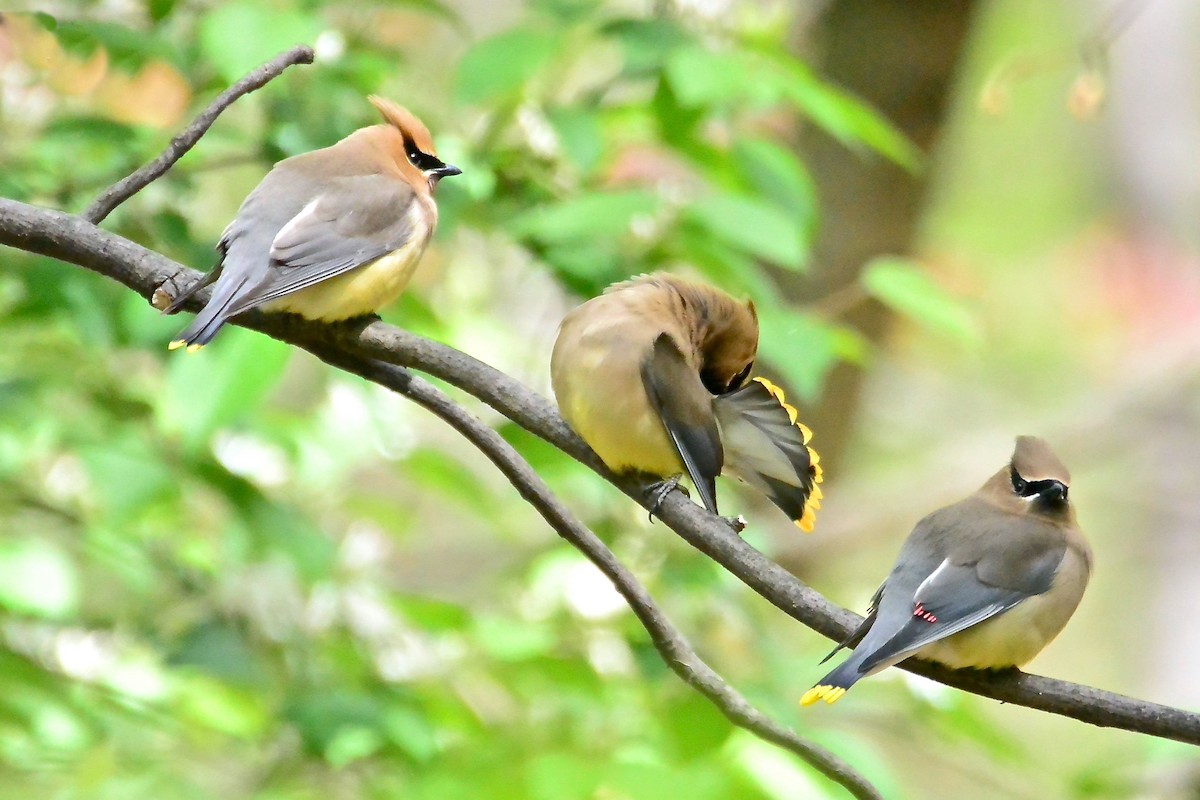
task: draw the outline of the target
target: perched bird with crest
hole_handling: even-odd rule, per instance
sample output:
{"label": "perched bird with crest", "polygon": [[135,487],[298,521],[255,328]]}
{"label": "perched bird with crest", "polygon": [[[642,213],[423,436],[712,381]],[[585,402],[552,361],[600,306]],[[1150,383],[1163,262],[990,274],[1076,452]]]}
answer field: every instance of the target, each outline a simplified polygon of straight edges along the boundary
{"label": "perched bird with crest", "polygon": [[1092,552],[1077,524],[1069,498],[1070,474],[1044,440],[1020,435],[1011,460],[969,498],[929,514],[919,522],[902,547],[892,571],[873,598],[868,616],[852,635],[824,659],[851,645],[855,652],[802,697],[801,704],[838,701],[856,681],[912,656],[939,662],[953,668],[993,669],[1020,666],[1032,659],[1061,631],[1081,600],[1091,572]]}
{"label": "perched bird with crest", "polygon": [[562,322],[551,360],[552,384],[562,415],[614,473],[640,472],[659,479],[676,476],[662,484],[664,491],[674,487],[682,470],[687,472],[707,510],[717,514],[715,477],[729,472],[762,492],[805,531],[811,531],[821,496],[821,471],[816,453],[807,446],[811,435],[777,387],[762,378],[750,379],[758,344],[758,320],[752,302],[740,302],[715,288],[661,272],[617,283],[569,313]]}
{"label": "perched bird with crest", "polygon": [[174,313],[198,290],[216,282],[210,299],[190,326],[169,344],[171,349],[186,346],[190,352],[208,343],[228,319],[253,308],[296,313],[311,319],[336,321],[372,313],[396,299],[407,285],[436,227],[438,213],[433,193],[440,179],[462,173],[439,159],[426,126],[409,111],[385,99],[375,96],[368,97],[386,122],[357,130],[334,145],[279,161],[247,198],[219,240],[219,263],[209,273],[174,299],[163,313]]}

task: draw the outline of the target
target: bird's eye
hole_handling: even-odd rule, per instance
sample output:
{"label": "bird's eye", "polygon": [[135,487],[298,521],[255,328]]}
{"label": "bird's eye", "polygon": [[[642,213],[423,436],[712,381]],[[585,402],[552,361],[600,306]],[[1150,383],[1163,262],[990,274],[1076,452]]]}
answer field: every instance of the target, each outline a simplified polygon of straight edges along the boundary
{"label": "bird's eye", "polygon": [[438,158],[423,151],[418,147],[413,139],[405,136],[404,141],[405,151],[407,158],[412,165],[422,172],[427,172],[445,166]]}
{"label": "bird's eye", "polygon": [[415,165],[417,161],[423,154],[409,135],[405,133],[402,137],[406,155],[409,161]]}
{"label": "bird's eye", "polygon": [[1014,493],[1023,496],[1025,495],[1028,487],[1028,482],[1021,477],[1014,467],[1011,471],[1011,480],[1013,487]]}
{"label": "bird's eye", "polygon": [[741,387],[747,380],[754,365],[752,360],[729,382],[727,391],[732,391]]}

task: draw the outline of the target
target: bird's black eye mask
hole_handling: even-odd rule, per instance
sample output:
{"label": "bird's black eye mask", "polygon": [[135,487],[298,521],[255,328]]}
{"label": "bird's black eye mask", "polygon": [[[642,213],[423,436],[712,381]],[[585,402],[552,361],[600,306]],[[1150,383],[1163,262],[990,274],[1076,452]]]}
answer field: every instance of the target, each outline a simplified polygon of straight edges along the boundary
{"label": "bird's black eye mask", "polygon": [[404,142],[406,154],[409,161],[419,170],[424,173],[434,171],[442,168],[446,166],[442,161],[435,156],[426,153],[419,149],[411,137],[404,135]]}
{"label": "bird's black eye mask", "polygon": [[711,369],[702,369],[700,375],[701,381],[708,392],[715,396],[731,392],[742,387],[753,368],[754,362],[750,362],[736,375],[727,383],[723,382],[722,378]]}
{"label": "bird's black eye mask", "polygon": [[752,360],[729,382],[726,391],[733,391],[741,387],[747,380],[754,365]]}
{"label": "bird's black eye mask", "polygon": [[1010,475],[1014,493],[1025,498],[1037,497],[1045,494],[1047,499],[1054,497],[1063,501],[1067,501],[1069,488],[1061,482],[1053,479],[1048,479],[1033,481],[1028,481],[1021,477],[1015,467],[1010,467]]}

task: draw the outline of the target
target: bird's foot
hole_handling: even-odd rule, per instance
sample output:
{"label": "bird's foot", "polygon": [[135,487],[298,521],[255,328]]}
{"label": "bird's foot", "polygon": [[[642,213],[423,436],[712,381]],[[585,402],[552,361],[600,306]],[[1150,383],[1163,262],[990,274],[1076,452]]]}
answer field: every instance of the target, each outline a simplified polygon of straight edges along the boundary
{"label": "bird's foot", "polygon": [[645,488],[645,494],[651,499],[651,503],[648,518],[650,522],[654,522],[654,517],[658,512],[661,505],[670,492],[677,489],[686,496],[690,497],[688,490],[681,484],[682,474],[677,474],[664,479],[653,482]]}
{"label": "bird's foot", "polygon": [[728,524],[735,533],[739,534],[747,527],[747,523],[745,519],[741,514],[734,517],[719,517]]}

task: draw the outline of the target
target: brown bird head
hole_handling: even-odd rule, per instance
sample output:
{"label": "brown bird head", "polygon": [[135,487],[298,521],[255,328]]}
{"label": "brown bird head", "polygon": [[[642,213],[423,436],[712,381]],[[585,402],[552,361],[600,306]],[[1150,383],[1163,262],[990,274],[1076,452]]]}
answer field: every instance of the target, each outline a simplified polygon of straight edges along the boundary
{"label": "brown bird head", "polygon": [[1031,508],[1046,514],[1064,514],[1068,512],[1068,495],[1070,483],[1070,473],[1042,438],[1030,436],[1018,436],[1008,472],[1012,494],[1032,504]]}
{"label": "brown bird head", "polygon": [[740,388],[747,380],[753,367],[757,349],[759,332],[756,312],[752,302],[739,302],[727,294],[708,285],[692,283],[670,275],[657,275],[678,294],[683,307],[683,318],[688,321],[688,332],[699,361],[697,365],[703,385],[711,394],[720,395]]}
{"label": "brown bird head", "polygon": [[416,186],[422,181],[426,182],[431,193],[441,178],[462,174],[456,166],[446,164],[437,157],[432,138],[426,126],[414,115],[405,108],[379,96],[371,95],[368,99],[380,112],[386,121],[400,134],[403,143],[404,159],[398,159],[398,166],[409,182]]}

